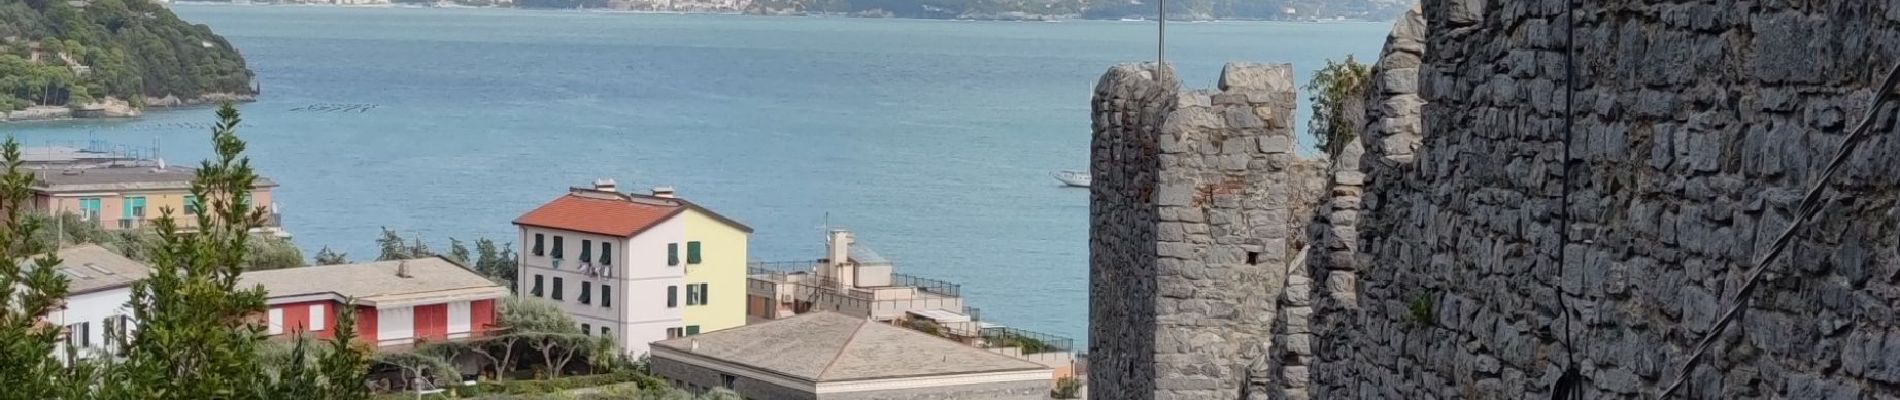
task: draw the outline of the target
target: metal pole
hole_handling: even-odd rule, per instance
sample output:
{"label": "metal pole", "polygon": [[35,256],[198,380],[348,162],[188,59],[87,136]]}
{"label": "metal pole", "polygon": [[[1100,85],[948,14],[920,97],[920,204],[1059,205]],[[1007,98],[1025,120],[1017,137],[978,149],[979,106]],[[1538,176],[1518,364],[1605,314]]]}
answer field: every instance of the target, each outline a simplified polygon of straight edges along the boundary
{"label": "metal pole", "polygon": [[1160,72],[1165,66],[1165,27],[1166,21],[1165,4],[1165,0],[1158,0],[1158,20],[1159,24],[1158,35],[1157,58],[1157,78],[1159,78]]}

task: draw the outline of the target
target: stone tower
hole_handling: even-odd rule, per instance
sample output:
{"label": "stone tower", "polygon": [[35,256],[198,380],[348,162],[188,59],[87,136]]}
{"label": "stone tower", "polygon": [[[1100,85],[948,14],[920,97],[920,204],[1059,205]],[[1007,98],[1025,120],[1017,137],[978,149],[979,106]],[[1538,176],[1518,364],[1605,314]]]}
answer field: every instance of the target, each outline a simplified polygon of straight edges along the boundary
{"label": "stone tower", "polygon": [[1305,374],[1304,368],[1284,368],[1269,360],[1273,337],[1287,325],[1276,323],[1290,267],[1304,241],[1301,230],[1323,183],[1320,162],[1300,159],[1295,153],[1292,125],[1296,94],[1290,65],[1228,64],[1222,72],[1218,90],[1181,91],[1171,69],[1130,64],[1113,67],[1099,82],[1093,100],[1091,219],[1091,355],[1090,394],[1095,399],[1210,399],[1267,398],[1264,382],[1284,380],[1270,375]]}

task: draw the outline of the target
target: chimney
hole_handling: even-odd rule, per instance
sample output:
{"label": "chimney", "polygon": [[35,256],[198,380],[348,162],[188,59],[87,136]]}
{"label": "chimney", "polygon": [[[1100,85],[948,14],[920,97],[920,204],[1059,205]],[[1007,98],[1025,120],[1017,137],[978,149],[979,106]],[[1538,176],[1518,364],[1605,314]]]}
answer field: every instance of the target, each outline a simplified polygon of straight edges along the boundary
{"label": "chimney", "polygon": [[843,229],[834,229],[828,232],[827,245],[827,252],[828,264],[821,269],[820,274],[824,275],[833,281],[848,287],[853,286],[853,265],[849,259],[849,249],[855,238],[850,231]]}
{"label": "chimney", "polygon": [[410,278],[412,277],[409,272],[409,268],[407,265],[407,260],[399,260],[396,275],[401,278]]}
{"label": "chimney", "polygon": [[652,196],[660,198],[675,198],[675,189],[671,186],[657,186],[652,188]]}
{"label": "chimney", "polygon": [[615,180],[611,178],[600,178],[593,181],[593,187],[596,191],[613,193],[617,193],[617,184]]}

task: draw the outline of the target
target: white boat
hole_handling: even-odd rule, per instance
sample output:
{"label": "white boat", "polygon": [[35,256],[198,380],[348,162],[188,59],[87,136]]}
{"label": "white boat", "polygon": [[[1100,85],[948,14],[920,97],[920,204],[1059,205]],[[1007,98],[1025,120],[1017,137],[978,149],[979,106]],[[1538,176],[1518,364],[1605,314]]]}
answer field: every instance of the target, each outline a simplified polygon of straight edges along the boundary
{"label": "white boat", "polygon": [[1088,172],[1080,171],[1060,171],[1052,174],[1053,177],[1067,186],[1076,187],[1089,187],[1091,183],[1092,179]]}

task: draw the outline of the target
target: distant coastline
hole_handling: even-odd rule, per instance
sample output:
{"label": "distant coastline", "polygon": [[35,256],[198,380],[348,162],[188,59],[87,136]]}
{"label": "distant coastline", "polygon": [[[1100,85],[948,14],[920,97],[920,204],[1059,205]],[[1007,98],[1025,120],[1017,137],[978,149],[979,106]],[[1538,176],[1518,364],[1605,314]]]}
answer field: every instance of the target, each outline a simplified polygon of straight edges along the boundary
{"label": "distant coastline", "polygon": [[[402,3],[268,2],[198,1],[176,1],[172,4],[195,6],[255,6],[365,8],[436,9],[493,9],[516,10],[573,11],[619,14],[739,15],[860,18],[1004,22],[1116,21],[1125,22],[1154,22],[1152,16],[1135,15],[1118,17],[1106,16],[1093,17],[1075,13],[1057,14],[1040,14],[1020,12],[985,13],[935,17],[908,16],[877,9],[851,12],[808,11],[753,7],[744,9],[708,7],[674,10],[605,7],[595,8],[526,7],[511,5],[471,5],[446,2],[430,3]],[[1170,15],[1169,22],[1283,22],[1306,23],[1351,23],[1390,22],[1394,19],[1377,19],[1342,17],[1268,18],[1228,17],[1212,18]]]}
{"label": "distant coastline", "polygon": [[51,106],[31,106],[26,109],[0,112],[0,123],[65,121],[70,120],[113,119],[136,119],[143,116],[144,111],[194,107],[215,104],[227,101],[243,103],[256,101],[256,94],[224,93],[210,93],[187,99],[182,99],[175,96],[158,97],[144,97],[143,107],[135,106],[127,101],[115,98],[108,98],[102,101],[81,105]]}

